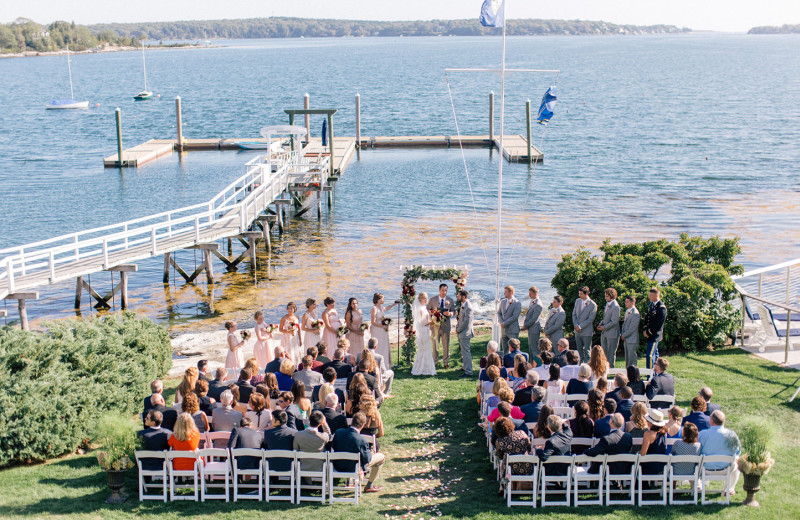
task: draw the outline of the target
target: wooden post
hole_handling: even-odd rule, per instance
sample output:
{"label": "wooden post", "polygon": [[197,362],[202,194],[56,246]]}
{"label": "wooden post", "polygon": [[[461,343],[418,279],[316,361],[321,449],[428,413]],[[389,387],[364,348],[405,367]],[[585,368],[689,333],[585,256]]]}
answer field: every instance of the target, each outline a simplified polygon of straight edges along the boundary
{"label": "wooden post", "polygon": [[212,249],[204,249],[203,251],[204,257],[204,261],[206,264],[207,284],[214,284],[214,277],[213,266],[211,257],[212,253]]}
{"label": "wooden post", "polygon": [[361,131],[360,124],[361,126],[360,101],[360,94],[357,93],[355,96],[355,114],[356,136],[356,149],[360,151],[361,143]]}
{"label": "wooden post", "polygon": [[328,123],[329,141],[330,165],[330,175],[332,178],[335,174],[334,159],[334,134],[333,127],[332,114],[329,113],[327,116]]}
{"label": "wooden post", "polygon": [[[306,133],[306,137],[304,141],[306,145],[310,142],[311,133],[310,132],[310,114],[305,114],[304,118]],[[309,111],[310,107],[310,96],[307,92],[304,96],[304,109]]]}
{"label": "wooden post", "polygon": [[744,341],[745,320],[746,314],[746,298],[742,293],[741,298],[741,309],[742,313],[741,328],[741,347],[743,350],[745,346]]}
{"label": "wooden post", "polygon": [[227,238],[227,244],[228,254],[229,256],[232,255],[232,238],[228,237],[230,238]]}
{"label": "wooden post", "polygon": [[[290,137],[291,151],[295,151],[295,142],[294,135],[291,135]],[[294,113],[290,113],[289,116],[289,126],[294,125]]]}
{"label": "wooden post", "polygon": [[122,310],[126,310],[128,307],[127,279],[128,274],[126,271],[120,271],[120,278],[121,276],[120,285],[121,283],[120,292],[120,302]]}
{"label": "wooden post", "polygon": [[532,155],[532,151],[531,136],[532,132],[531,123],[531,102],[529,98],[526,102],[526,120],[527,142],[527,146],[528,164],[532,164],[533,160]]}
{"label": "wooden post", "polygon": [[257,268],[256,245],[256,239],[252,237],[248,239],[249,245],[249,254],[251,262],[251,268],[255,270]]}
{"label": "wooden post", "polygon": [[169,283],[169,272],[171,261],[171,253],[167,252],[164,256],[163,280],[164,285]]}
{"label": "wooden post", "polygon": [[175,100],[176,114],[177,136],[177,149],[180,153],[183,149],[182,121],[181,106],[181,99],[178,95]]}
{"label": "wooden post", "polygon": [[489,130],[490,148],[494,147],[494,92],[490,90],[489,99]]}
{"label": "wooden post", "polygon": [[116,128],[117,140],[117,147],[118,151],[117,164],[120,168],[124,166],[123,153],[122,137],[121,122],[121,112],[119,108],[116,108],[115,111]]}
{"label": "wooden post", "polygon": [[82,286],[82,277],[78,276],[76,284],[75,303],[75,309],[80,309],[82,294],[83,287]]}
{"label": "wooden post", "polygon": [[25,331],[29,331],[29,326],[27,314],[26,303],[25,299],[22,298],[18,300],[18,309],[20,320],[21,329]]}

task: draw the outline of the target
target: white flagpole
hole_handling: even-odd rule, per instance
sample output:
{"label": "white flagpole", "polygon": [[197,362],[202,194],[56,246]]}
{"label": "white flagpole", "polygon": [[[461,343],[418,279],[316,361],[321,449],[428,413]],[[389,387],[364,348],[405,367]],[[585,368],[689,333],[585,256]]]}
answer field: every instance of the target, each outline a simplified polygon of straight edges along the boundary
{"label": "white flagpole", "polygon": [[[504,131],[504,99],[505,95],[504,88],[506,68],[506,25],[505,0],[502,5],[503,13],[502,44],[501,79],[501,106],[499,152],[498,196],[497,235],[496,268],[495,307],[495,323],[500,301],[500,287],[501,243],[502,229],[501,225],[502,221],[502,198],[503,176],[503,167],[504,159],[503,155]],[[496,341],[500,341],[500,328],[498,323],[496,327],[493,327],[493,337]]]}

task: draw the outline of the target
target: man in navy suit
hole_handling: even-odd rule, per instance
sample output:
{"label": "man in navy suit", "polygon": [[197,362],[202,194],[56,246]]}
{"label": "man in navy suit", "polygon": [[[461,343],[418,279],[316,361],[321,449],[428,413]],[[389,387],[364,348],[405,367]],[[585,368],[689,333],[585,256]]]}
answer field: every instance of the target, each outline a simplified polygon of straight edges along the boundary
{"label": "man in navy suit", "polygon": [[699,396],[703,398],[706,402],[706,407],[705,414],[710,417],[713,412],[721,409],[720,405],[711,402],[711,398],[713,397],[713,393],[710,387],[705,386],[701,388],[699,392]]}
{"label": "man in navy suit", "polygon": [[[146,428],[137,433],[143,438],[142,443],[142,449],[146,451],[164,451],[169,450],[168,440],[172,433],[172,431],[161,427],[162,421],[162,413],[152,408],[145,417],[144,421]],[[142,470],[153,471],[161,470],[165,461],[161,459],[142,458]]]}
{"label": "man in navy suit", "polygon": [[567,356],[569,349],[569,342],[566,338],[562,338],[558,341],[557,346],[558,354],[553,358],[552,363],[563,367],[568,365]]}
{"label": "man in navy suit", "polygon": [[539,380],[539,375],[535,370],[531,369],[525,375],[526,384],[525,388],[520,389],[515,392],[515,396],[512,405],[520,407],[528,404],[532,402],[532,392],[534,388],[538,386]]}
{"label": "man in navy suit", "polygon": [[[334,452],[360,453],[360,463],[363,470],[369,472],[364,493],[378,492],[382,489],[373,483],[378,477],[385,459],[383,453],[372,453],[367,442],[359,435],[367,420],[364,413],[358,412],[353,416],[352,425],[348,428],[338,430],[334,435],[331,446]],[[333,464],[337,471],[350,472],[355,470],[352,461],[334,461]]]}
{"label": "man in navy suit", "polygon": [[[263,432],[251,429],[252,421],[250,418],[246,417],[241,420],[241,426],[233,429],[231,433],[227,447],[229,449],[249,448],[252,449],[261,449],[263,441]],[[237,467],[240,469],[245,469],[249,470],[258,468],[259,458],[255,457],[241,457],[237,459]]]}
{"label": "man in navy suit", "polygon": [[[596,445],[586,450],[583,454],[588,456],[629,454],[632,447],[632,435],[622,430],[625,420],[621,414],[617,413],[612,416],[610,421],[611,431],[600,439]],[[620,474],[629,472],[631,463],[619,462],[614,462],[609,465],[609,472],[613,474]],[[589,471],[591,473],[599,473],[599,463],[592,462]]]}
{"label": "man in navy suit", "polygon": [[276,402],[277,406],[287,414],[287,422],[285,423],[289,428],[300,431],[306,428],[300,416],[301,414],[299,408],[294,403],[294,395],[290,392],[287,391],[280,394]]}
{"label": "man in navy suit", "polygon": [[[542,462],[546,462],[551,456],[570,455],[571,451],[572,433],[568,427],[562,431],[563,425],[563,421],[558,415],[550,415],[547,420],[547,428],[553,433],[547,441],[544,447],[536,450],[536,454]],[[547,467],[547,474],[558,476],[566,476],[570,464],[560,464],[552,464]]]}
{"label": "man in navy suit", "polygon": [[345,351],[338,347],[334,352],[332,361],[323,365],[323,373],[326,368],[331,367],[335,370],[338,379],[348,379],[348,378],[352,371],[352,366],[344,360]]}
{"label": "man in navy suit", "polygon": [[[266,450],[293,450],[294,436],[298,431],[287,426],[287,415],[285,411],[281,410],[276,410],[272,412],[273,419],[272,424],[272,428],[265,430],[261,447]],[[278,471],[287,471],[291,468],[292,460],[287,458],[277,458],[273,457],[267,459],[271,470]]]}
{"label": "man in navy suit", "polygon": [[[322,372],[324,383],[328,383],[335,387],[335,382],[338,377],[335,368],[328,366]],[[322,385],[313,386],[311,400],[313,404],[319,401],[319,391]],[[335,392],[339,398],[339,402],[343,403],[346,402],[346,396],[344,390],[336,387]]]}
{"label": "man in navy suit", "polygon": [[332,435],[333,434],[340,429],[347,428],[348,426],[346,416],[342,413],[337,411],[336,409],[339,403],[339,400],[336,393],[327,394],[325,401],[325,407],[322,411]]}
{"label": "man in navy suit", "polygon": [[152,410],[158,410],[162,415],[162,422],[161,424],[164,429],[172,430],[177,420],[178,414],[175,409],[166,407],[163,396],[160,394],[154,394],[151,398]]}
{"label": "man in navy suit", "polygon": [[594,422],[594,438],[601,438],[609,434],[611,430],[610,422],[612,417],[615,413],[617,405],[613,399],[607,398],[604,401],[604,408],[606,415]]}
{"label": "man in navy suit", "polygon": [[711,428],[710,416],[706,415],[707,407],[705,400],[699,395],[693,398],[690,405],[692,412],[683,418],[682,425],[689,423],[694,423],[699,432]]}
{"label": "man in navy suit", "polygon": [[227,376],[227,370],[223,367],[218,367],[215,373],[215,377],[209,384],[208,396],[218,402],[221,400],[221,394],[226,390],[228,390],[226,382]]}
{"label": "man in navy suit", "polygon": [[660,293],[658,287],[650,288],[649,295],[650,303],[643,322],[643,334],[647,342],[646,353],[646,368],[651,369],[659,356],[658,349],[658,344],[663,340],[663,329],[667,314],[667,309],[660,299]]}
{"label": "man in navy suit", "polygon": [[151,395],[144,398],[143,407],[143,415],[145,415],[152,407],[151,399],[152,395],[159,394],[160,396],[163,392],[163,382],[160,380],[153,380],[150,385],[151,391]]}
{"label": "man in navy suit", "polygon": [[528,354],[520,350],[520,343],[519,339],[515,338],[508,339],[508,344],[509,352],[503,356],[503,364],[505,368],[514,368],[515,364],[515,359],[516,355],[521,355],[525,358],[526,364],[529,360]]}
{"label": "man in navy suit", "polygon": [[282,346],[276,346],[273,351],[274,357],[272,361],[268,362],[265,368],[265,372],[270,373],[276,373],[280,371],[280,365],[284,358],[288,357],[285,350]]}
{"label": "man in navy suit", "polygon": [[654,373],[647,385],[645,389],[645,395],[649,401],[659,401],[658,396],[675,396],[674,383],[674,379],[672,375],[666,372],[669,366],[669,361],[665,358],[658,358],[654,366]]}
{"label": "man in navy suit", "polygon": [[249,403],[250,397],[255,390],[255,387],[250,382],[253,375],[249,368],[243,368],[240,372],[239,379],[236,384],[238,385],[240,395],[239,402],[245,404]]}
{"label": "man in navy suit", "polygon": [[525,415],[523,420],[527,423],[536,422],[538,421],[540,411],[544,404],[543,400],[546,395],[546,391],[543,387],[535,386],[531,391],[531,396],[532,402],[519,408]]}
{"label": "man in navy suit", "polygon": [[606,393],[606,398],[612,398],[619,403],[620,399],[620,390],[628,385],[628,380],[625,374],[617,373],[614,378],[615,388],[613,391]]}
{"label": "man in navy suit", "polygon": [[622,415],[625,421],[630,421],[632,407],[634,403],[632,399],[633,393],[631,387],[625,386],[620,389],[619,395],[620,399],[617,405],[616,412]]}

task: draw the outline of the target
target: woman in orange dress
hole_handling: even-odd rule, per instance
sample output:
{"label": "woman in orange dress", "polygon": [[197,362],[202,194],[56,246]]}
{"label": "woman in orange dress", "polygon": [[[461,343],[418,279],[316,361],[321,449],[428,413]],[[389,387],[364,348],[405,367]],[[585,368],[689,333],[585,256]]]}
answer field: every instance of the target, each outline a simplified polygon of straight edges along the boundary
{"label": "woman in orange dress", "polygon": [[[179,415],[174,427],[173,433],[168,440],[168,445],[175,451],[194,451],[198,449],[200,438],[200,434],[192,416],[188,413],[184,412]],[[174,469],[180,471],[190,471],[194,469],[195,463],[195,459],[187,458],[176,458],[173,462]]]}

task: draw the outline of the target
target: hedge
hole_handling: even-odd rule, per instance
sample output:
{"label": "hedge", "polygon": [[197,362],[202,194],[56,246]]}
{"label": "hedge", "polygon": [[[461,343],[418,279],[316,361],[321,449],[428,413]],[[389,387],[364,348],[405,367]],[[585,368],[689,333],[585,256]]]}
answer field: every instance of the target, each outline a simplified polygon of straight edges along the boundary
{"label": "hedge", "polygon": [[150,320],[127,312],[98,318],[52,322],[45,325],[46,332],[27,332],[8,327],[0,329],[0,375],[5,382],[0,389],[0,467],[17,463],[34,463],[74,451],[88,438],[98,418],[109,411],[132,415],[140,410],[142,400],[149,392],[149,382],[164,375],[171,367],[171,347],[167,331]]}

